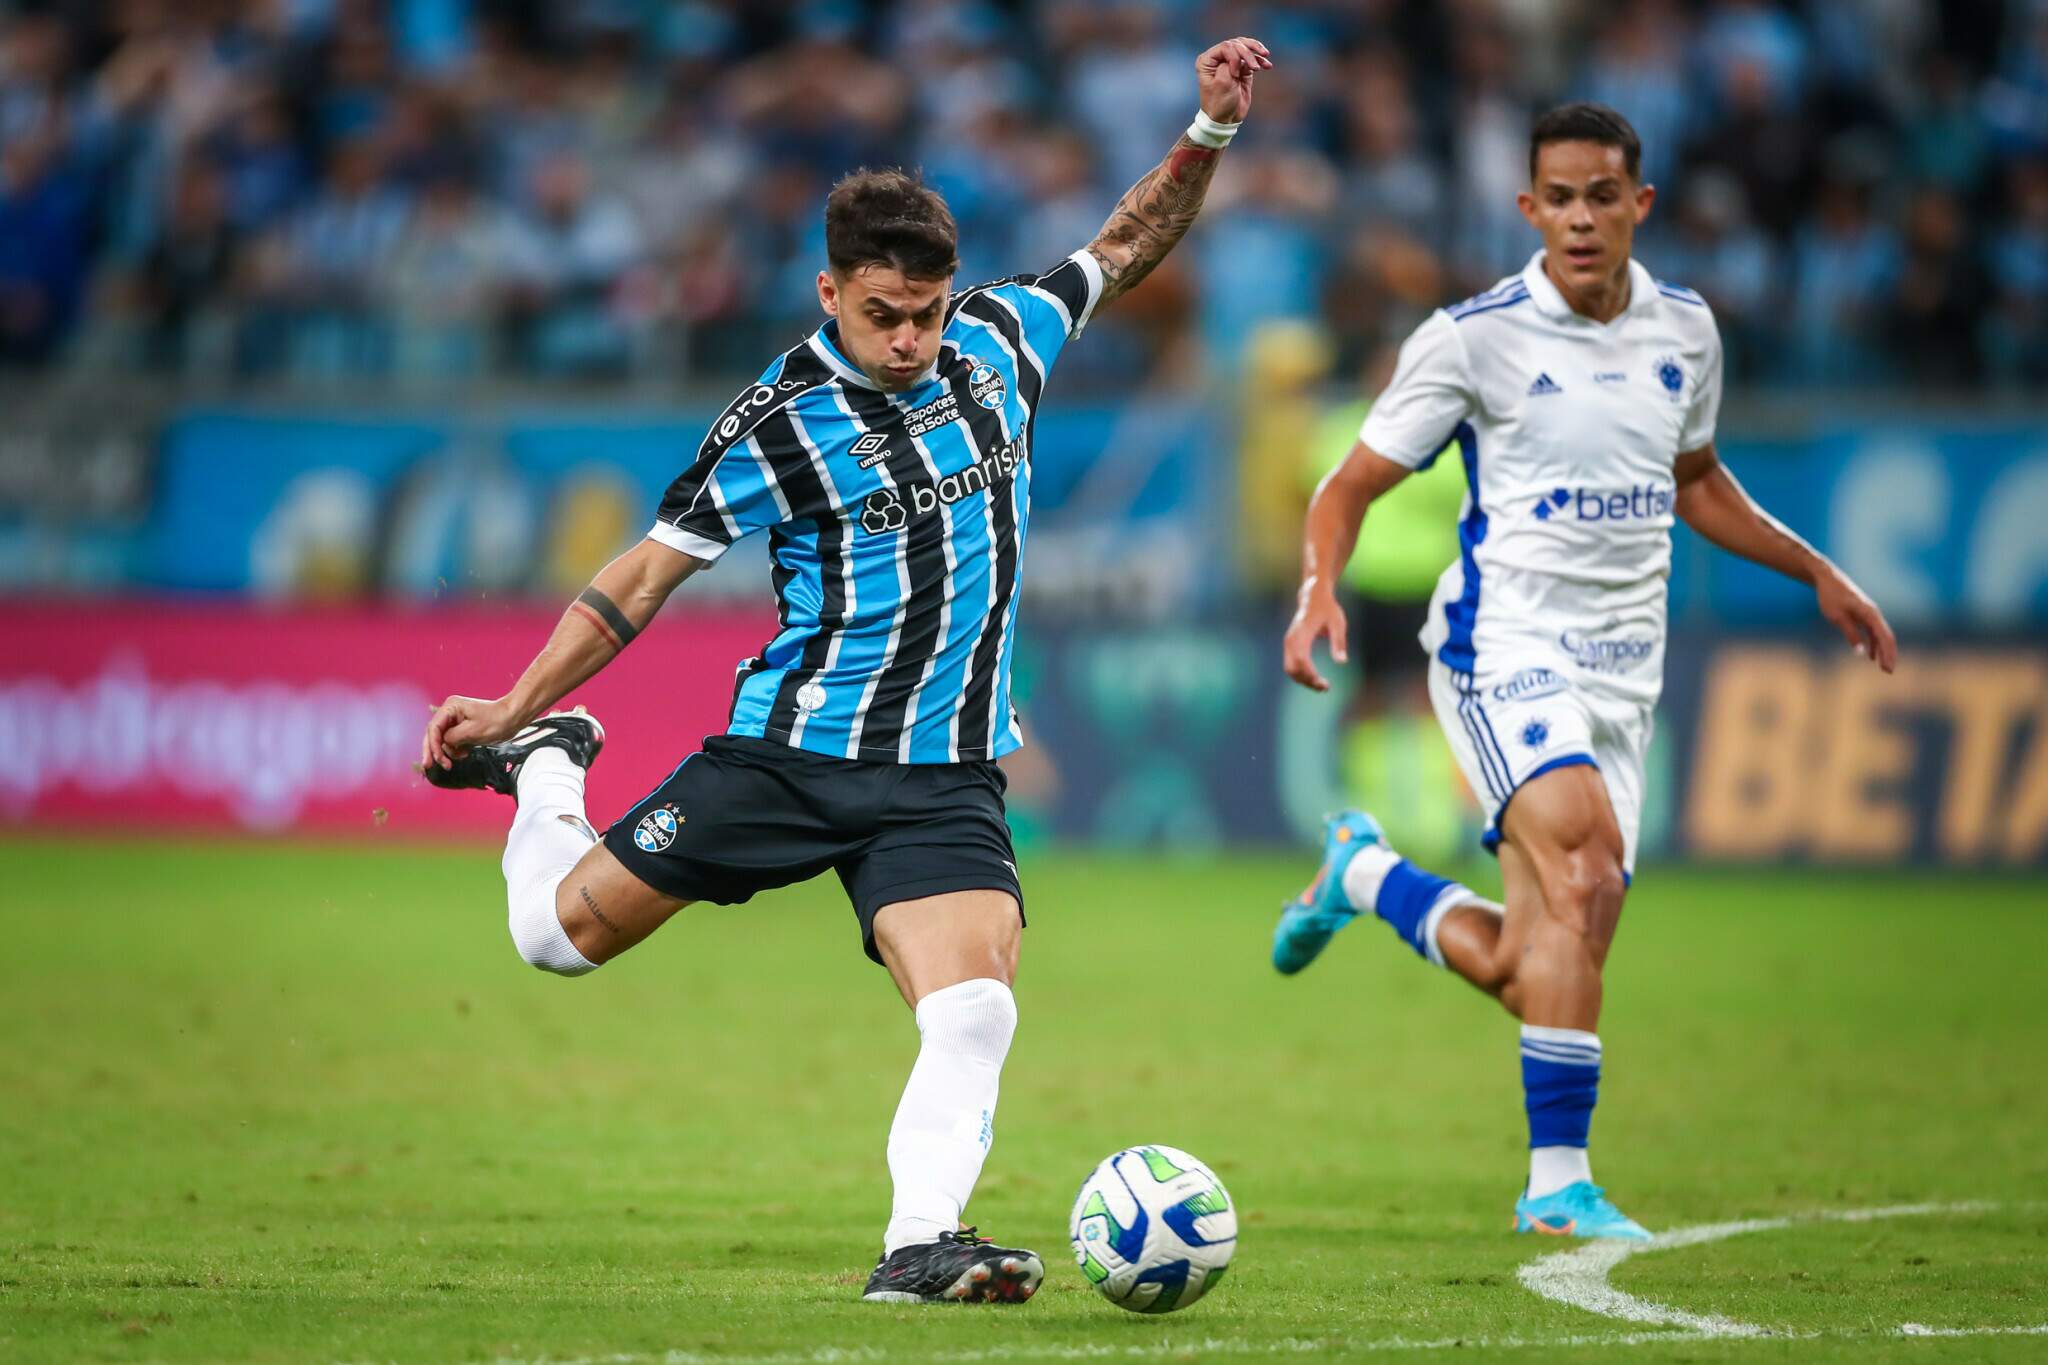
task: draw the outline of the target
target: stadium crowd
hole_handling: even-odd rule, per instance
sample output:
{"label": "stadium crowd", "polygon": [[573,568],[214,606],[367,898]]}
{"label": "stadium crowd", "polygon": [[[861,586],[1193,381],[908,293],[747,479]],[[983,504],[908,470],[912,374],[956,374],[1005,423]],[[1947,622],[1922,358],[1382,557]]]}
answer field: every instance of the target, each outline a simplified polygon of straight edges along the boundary
{"label": "stadium crowd", "polygon": [[860,163],[914,163],[948,196],[962,225],[964,278],[1044,266],[1093,236],[1119,191],[1154,163],[1191,116],[1191,55],[1213,34],[1258,33],[1280,59],[1187,247],[1096,332],[1096,373],[1173,385],[1234,364],[1264,322],[1316,319],[1343,368],[1360,366],[1428,309],[1520,267],[1533,242],[1515,210],[1531,110],[1563,96],[1600,98],[1635,120],[1661,200],[1639,254],[1661,276],[1702,290],[1717,306],[1737,377],[1758,384],[2007,386],[2048,382],[2048,0],[1280,0],[1264,5],[1162,0],[917,0],[865,5],[848,0],[54,0],[16,5],[0,23],[0,366],[139,367],[225,379],[379,375],[430,382],[479,375],[725,380],[812,326],[822,195],[835,176]]}

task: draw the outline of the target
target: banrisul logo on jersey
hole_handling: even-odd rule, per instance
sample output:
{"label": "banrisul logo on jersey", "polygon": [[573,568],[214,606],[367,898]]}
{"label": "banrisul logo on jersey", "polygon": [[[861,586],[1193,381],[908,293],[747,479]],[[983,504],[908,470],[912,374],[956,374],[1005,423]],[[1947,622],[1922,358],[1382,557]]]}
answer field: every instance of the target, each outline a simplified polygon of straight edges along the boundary
{"label": "banrisul logo on jersey", "polygon": [[1632,486],[1623,490],[1557,488],[1538,500],[1530,512],[1538,521],[1571,520],[1583,523],[1622,522],[1669,516],[1675,504],[1675,489],[1651,484]]}
{"label": "banrisul logo on jersey", "polygon": [[892,534],[903,530],[912,516],[923,516],[986,491],[1002,488],[1010,481],[1026,456],[1025,438],[1020,436],[985,454],[964,469],[942,477],[937,482],[917,481],[878,490],[863,499],[859,521],[869,534]]}

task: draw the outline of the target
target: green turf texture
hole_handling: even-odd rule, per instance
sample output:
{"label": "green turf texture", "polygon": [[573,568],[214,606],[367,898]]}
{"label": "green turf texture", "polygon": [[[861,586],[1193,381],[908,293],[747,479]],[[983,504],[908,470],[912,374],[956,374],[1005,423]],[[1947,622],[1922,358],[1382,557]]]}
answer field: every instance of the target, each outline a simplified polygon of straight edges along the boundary
{"label": "green turf texture", "polygon": [[[494,850],[16,839],[0,843],[0,1360],[753,1360],[1254,1359],[1312,1351],[1406,1358],[1393,1344],[1457,1338],[1526,1360],[2041,1360],[2048,1337],[1896,1338],[1898,1326],[2017,1327],[2048,1323],[2048,1011],[2041,1002],[2048,913],[2041,883],[1915,872],[1849,877],[1648,869],[1633,892],[1609,969],[1595,1171],[1626,1210],[1653,1227],[1930,1200],[1998,1200],[1999,1210],[1885,1223],[1807,1225],[1629,1259],[1616,1287],[1682,1308],[1814,1335],[1793,1339],[1586,1345],[1643,1330],[1534,1297],[1516,1269],[1565,1244],[1507,1233],[1525,1145],[1513,1022],[1366,921],[1346,931],[1309,973],[1283,980],[1266,963],[1273,912],[1309,871],[1301,858],[1164,861],[1033,853],[1025,867],[1031,914],[995,1145],[969,1218],[1046,1256],[1047,1287],[1021,1308],[876,1307],[857,1302],[887,1212],[884,1136],[917,1036],[830,880],[729,909],[691,909],[645,945],[589,979],[557,980],[521,965],[507,939]],[[1218,1169],[1242,1211],[1241,1251],[1215,1295],[1165,1319],[1121,1313],[1086,1288],[1068,1253],[1064,1222],[1079,1179],[1105,1154],[1147,1140],[1188,1148]]]}

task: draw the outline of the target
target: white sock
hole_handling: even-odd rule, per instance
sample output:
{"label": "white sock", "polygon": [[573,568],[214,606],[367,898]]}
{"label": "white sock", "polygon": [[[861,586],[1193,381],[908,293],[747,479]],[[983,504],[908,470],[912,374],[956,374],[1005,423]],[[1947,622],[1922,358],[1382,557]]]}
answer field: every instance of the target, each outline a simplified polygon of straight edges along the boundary
{"label": "white sock", "polygon": [[1379,891],[1387,875],[1401,860],[1401,856],[1383,843],[1375,843],[1359,850],[1347,865],[1342,878],[1342,890],[1349,904],[1360,911],[1371,912],[1376,908]]}
{"label": "white sock", "polygon": [[560,749],[546,748],[526,759],[516,780],[519,805],[501,865],[508,885],[509,929],[522,959],[537,968],[564,975],[581,975],[597,968],[575,948],[561,925],[556,910],[557,887],[596,840],[584,810],[585,771]]}
{"label": "white sock", "polygon": [[1010,987],[999,981],[981,977],[925,995],[915,1010],[923,1043],[896,1112],[887,1144],[887,1159],[894,1187],[891,1219],[885,1232],[884,1255],[958,1229],[962,1212],[981,1171],[992,1137],[1000,1074],[1016,1025],[1016,1007]]}
{"label": "white sock", "polygon": [[1591,1175],[1587,1148],[1574,1146],[1548,1146],[1531,1148],[1530,1172],[1526,1196],[1530,1198],[1539,1198],[1581,1181],[1590,1183]]}

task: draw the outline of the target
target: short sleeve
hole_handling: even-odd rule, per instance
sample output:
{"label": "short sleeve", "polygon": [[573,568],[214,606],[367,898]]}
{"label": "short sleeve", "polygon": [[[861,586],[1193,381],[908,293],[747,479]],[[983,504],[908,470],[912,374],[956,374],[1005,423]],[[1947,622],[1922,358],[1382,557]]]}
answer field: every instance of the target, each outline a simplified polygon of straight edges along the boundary
{"label": "short sleeve", "polygon": [[1441,450],[1461,422],[1468,420],[1475,408],[1467,353],[1454,321],[1439,311],[1423,322],[1402,346],[1393,379],[1374,404],[1360,428],[1359,440],[1373,451],[1411,470],[1421,467]]}
{"label": "short sleeve", "polygon": [[789,520],[787,505],[759,442],[763,422],[809,385],[776,383],[780,364],[732,402],[713,423],[693,463],[668,486],[648,537],[701,560],[714,561],[743,536]]}
{"label": "short sleeve", "polygon": [[[1025,344],[1048,367],[1066,343],[1082,334],[1103,294],[1104,280],[1099,263],[1084,248],[1042,274],[1019,275],[959,292],[954,308],[978,320],[991,321],[990,307],[1005,307],[1018,319]],[[1002,301],[993,305],[986,301],[993,297]]]}
{"label": "short sleeve", "polygon": [[1694,390],[1693,398],[1687,411],[1678,446],[1680,454],[1702,449],[1714,440],[1723,385],[1723,348],[1716,328],[1706,361]]}

